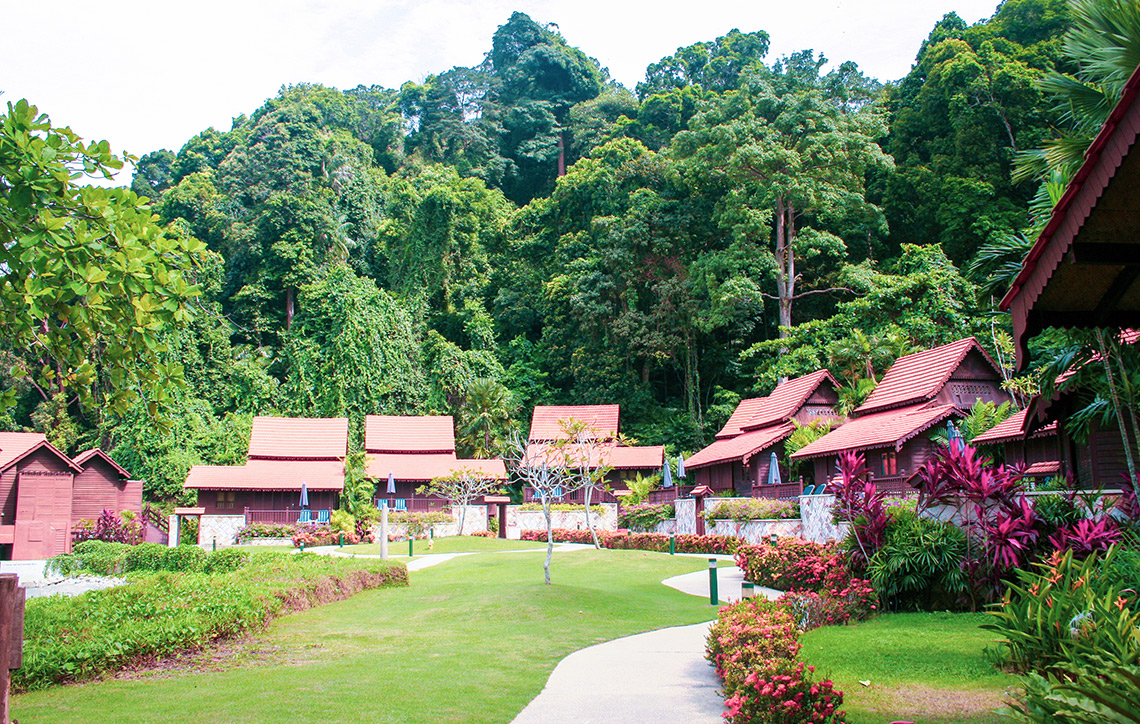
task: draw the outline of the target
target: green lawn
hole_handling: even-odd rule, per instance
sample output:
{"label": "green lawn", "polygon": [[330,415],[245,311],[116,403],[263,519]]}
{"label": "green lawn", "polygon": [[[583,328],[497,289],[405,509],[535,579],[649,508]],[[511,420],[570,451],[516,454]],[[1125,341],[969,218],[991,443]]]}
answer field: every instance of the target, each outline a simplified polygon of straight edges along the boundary
{"label": "green lawn", "polygon": [[[989,618],[984,614],[913,613],[883,615],[855,626],[817,628],[803,636],[801,659],[815,666],[824,677],[830,677],[845,695],[844,707],[852,724],[881,724],[898,719],[913,721],[919,724],[986,723],[1002,721],[996,711],[1003,708],[1006,689],[1018,686],[1016,678],[999,672],[983,655],[983,648],[993,645],[994,635],[977,627]],[[870,681],[869,687],[858,682]]]}
{"label": "green lawn", "polygon": [[411,588],[366,591],[350,599],[281,618],[239,654],[195,672],[151,674],[142,679],[107,681],[26,694],[13,698],[12,715],[22,722],[162,721],[215,722],[292,722],[310,719],[326,722],[507,722],[539,692],[556,663],[571,652],[605,640],[662,627],[711,620],[716,611],[705,601],[660,585],[665,577],[706,568],[704,560],[632,551],[583,551],[555,554],[552,572],[555,586],[542,584],[541,554],[463,556],[413,574]]}
{"label": "green lawn", "polygon": [[[542,542],[511,540],[473,536],[454,536],[434,539],[434,545],[429,549],[428,540],[413,540],[414,555],[449,553],[530,550],[544,548],[546,544]],[[341,549],[345,552],[376,555],[380,554],[380,544],[363,544],[361,545],[346,545]],[[389,543],[389,555],[407,557],[409,543],[405,540]]]}

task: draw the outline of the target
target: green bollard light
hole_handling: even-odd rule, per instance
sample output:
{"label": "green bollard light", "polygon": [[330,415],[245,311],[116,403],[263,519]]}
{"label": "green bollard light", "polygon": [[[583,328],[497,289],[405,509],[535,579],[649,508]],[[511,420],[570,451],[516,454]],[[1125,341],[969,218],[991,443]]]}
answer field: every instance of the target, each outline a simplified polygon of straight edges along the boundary
{"label": "green bollard light", "polygon": [[408,554],[410,558],[414,555],[413,550],[413,541],[414,541],[413,537],[409,536],[408,539],[408,548],[409,552]]}
{"label": "green bollard light", "polygon": [[675,534],[671,534],[669,541],[669,555],[675,555]]}
{"label": "green bollard light", "polygon": [[741,587],[742,590],[741,599],[750,599],[755,597],[755,591],[754,584],[744,580]]}
{"label": "green bollard light", "polygon": [[339,535],[339,545],[342,549],[344,545],[344,534],[342,531]]}
{"label": "green bollard light", "polygon": [[212,550],[216,552],[217,548],[216,542],[216,538],[215,537],[212,541]]}
{"label": "green bollard light", "polygon": [[305,545],[303,541],[300,545],[300,553],[303,554],[304,552]]}
{"label": "green bollard light", "polygon": [[719,605],[717,570],[717,560],[713,558],[708,559],[709,565],[710,589],[709,587],[710,605]]}

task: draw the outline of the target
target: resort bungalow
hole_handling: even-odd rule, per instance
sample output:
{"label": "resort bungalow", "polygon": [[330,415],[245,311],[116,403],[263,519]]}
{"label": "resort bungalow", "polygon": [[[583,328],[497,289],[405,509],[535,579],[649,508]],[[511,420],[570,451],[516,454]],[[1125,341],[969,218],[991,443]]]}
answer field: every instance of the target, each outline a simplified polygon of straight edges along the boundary
{"label": "resort bungalow", "polygon": [[[1140,68],[1136,69],[1126,84],[1122,96],[1085,154],[1085,160],[1054,208],[1050,219],[1026,256],[1021,269],[999,307],[1011,314],[1019,368],[1027,364],[1027,340],[1047,328],[1107,329],[1111,335],[1122,333],[1126,342],[1135,343],[1136,333],[1129,331],[1140,328],[1140,242],[1136,221],[1140,214],[1140,153],[1133,159],[1131,152],[1140,136]],[[1065,422],[1078,405],[1072,394],[1062,394],[1053,399],[1037,397],[1029,404],[1025,429],[1032,430],[1058,422],[1060,462],[1082,488],[1115,487],[1128,471],[1119,427],[1092,425],[1087,444],[1075,445],[1066,437]]]}
{"label": "resort bungalow", "polygon": [[995,457],[1008,466],[1016,466],[1022,469],[1027,477],[1041,480],[1063,474],[1072,467],[1063,465],[1061,450],[1061,439],[1056,421],[1032,429],[1029,424],[1031,420],[1027,409],[1018,412],[972,440],[971,444],[990,454],[997,453]]}
{"label": "resort bungalow", "polygon": [[129,474],[100,449],[85,451],[72,460],[48,442],[42,433],[0,433],[0,559],[11,560],[43,559],[71,550],[71,528],[81,520],[94,520],[104,511],[142,513],[142,482],[130,479]]}
{"label": "resort bungalow", "polygon": [[435,495],[419,494],[416,489],[435,479],[466,471],[486,478],[506,481],[505,465],[501,459],[458,459],[455,448],[454,422],[452,416],[399,416],[369,415],[365,421],[366,472],[376,483],[375,501],[378,506],[385,501],[392,510],[441,510],[450,506],[450,501]]}
{"label": "resort bungalow", "polygon": [[979,400],[1002,404],[1011,398],[1000,389],[1002,375],[999,367],[971,336],[950,344],[899,358],[883,377],[878,386],[844,425],[802,448],[790,457],[794,460],[813,460],[815,483],[825,483],[834,474],[838,453],[845,451],[863,452],[877,484],[888,490],[908,490],[908,480],[934,452],[936,446],[925,433],[955,417],[962,415]]}
{"label": "resort bungalow", "polygon": [[197,491],[197,508],[176,509],[179,515],[200,515],[199,543],[207,544],[216,539],[219,544],[228,544],[237,530],[250,523],[295,523],[303,519],[327,521],[331,510],[337,507],[344,483],[344,464],[348,443],[348,418],[289,418],[260,416],[253,419],[247,463],[239,466],[191,466],[184,488]]}
{"label": "resort bungalow", "polygon": [[711,444],[685,460],[685,469],[695,484],[707,486],[712,492],[733,491],[740,496],[783,498],[798,495],[802,492],[801,482],[789,481],[787,467],[780,470],[781,486],[766,485],[773,453],[783,459],[783,442],[795,429],[797,423],[801,425],[824,419],[833,421],[833,426],[841,421],[835,409],[838,403],[838,383],[825,369],[781,383],[767,397],[743,399]]}
{"label": "resort bungalow", "polygon": [[[647,477],[661,473],[664,462],[664,446],[631,446],[623,443],[619,435],[620,405],[599,405],[535,406],[528,441],[528,458],[537,459],[553,444],[567,439],[566,426],[572,422],[584,423],[591,439],[587,449],[577,452],[587,460],[591,469],[609,468],[605,481],[614,493],[628,490],[627,481],[640,476]],[[560,498],[564,502],[581,502],[583,498],[581,491],[568,493]],[[599,502],[613,502],[617,499],[611,492],[591,497]],[[534,499],[534,491],[528,488],[523,491],[527,503]]]}

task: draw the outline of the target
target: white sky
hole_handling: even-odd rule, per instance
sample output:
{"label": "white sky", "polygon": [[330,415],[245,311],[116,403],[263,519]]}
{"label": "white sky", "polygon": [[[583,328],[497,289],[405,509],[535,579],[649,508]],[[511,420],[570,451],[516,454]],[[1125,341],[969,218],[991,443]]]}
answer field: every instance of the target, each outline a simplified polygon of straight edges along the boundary
{"label": "white sky", "polygon": [[59,125],[68,125],[86,140],[108,139],[114,151],[141,155],[164,147],[177,151],[190,137],[210,126],[226,130],[235,116],[253,111],[284,84],[315,82],[347,90],[359,84],[394,87],[449,68],[477,64],[490,48],[492,33],[518,9],[541,23],[555,22],[568,42],[594,57],[631,90],[643,77],[646,66],[686,45],[716,38],[734,27],[746,32],[765,29],[772,39],[769,60],[809,47],[835,62],[854,60],[866,74],[885,81],[906,75],[918,49],[936,21],[952,10],[971,23],[993,15],[998,0],[774,0],[682,2],[627,0],[199,0],[1,0],[0,102],[26,98]]}

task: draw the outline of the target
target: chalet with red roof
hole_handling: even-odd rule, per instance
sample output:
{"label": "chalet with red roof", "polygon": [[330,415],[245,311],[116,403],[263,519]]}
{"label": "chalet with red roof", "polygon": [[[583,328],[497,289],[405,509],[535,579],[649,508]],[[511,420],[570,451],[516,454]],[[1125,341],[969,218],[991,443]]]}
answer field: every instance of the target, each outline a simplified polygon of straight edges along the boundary
{"label": "chalet with red roof", "polygon": [[1000,449],[1002,462],[1007,465],[1016,465],[1024,469],[1026,475],[1033,478],[1043,479],[1064,473],[1060,455],[1058,425],[1056,421],[1033,429],[1030,423],[1029,410],[1025,408],[972,440],[971,445],[984,449]]}
{"label": "chalet with red roof", "polygon": [[971,336],[950,344],[899,358],[864,403],[854,410],[850,419],[842,426],[799,450],[790,457],[794,460],[814,460],[814,481],[825,482],[834,472],[838,454],[843,451],[863,452],[877,482],[884,487],[908,488],[906,481],[933,453],[935,446],[926,433],[967,411],[979,400],[1001,404],[1010,398],[1001,388],[1002,375],[999,367]]}
{"label": "chalet with red roof", "polygon": [[4,432],[0,434],[0,558],[18,560],[41,559],[70,551],[72,528],[81,520],[95,520],[104,511],[142,513],[142,482],[130,479],[130,474],[100,449],[87,450],[72,460],[48,442],[43,434]]}
{"label": "chalet with red roof", "polygon": [[[628,490],[625,482],[639,475],[646,477],[660,473],[664,464],[664,446],[631,446],[624,443],[619,435],[620,411],[619,404],[604,405],[586,405],[538,406],[534,408],[528,440],[529,447],[528,456],[539,457],[554,443],[568,439],[565,426],[572,421],[583,423],[590,429],[590,434],[595,440],[588,448],[577,452],[570,450],[570,454],[578,454],[588,461],[591,468],[610,468],[605,481],[615,491]],[[614,502],[615,498],[610,493],[593,498],[603,502]],[[581,501],[580,492],[566,495],[565,501]],[[528,489],[524,491],[524,499],[529,502],[534,492]]]}
{"label": "chalet with red roof", "polygon": [[[435,479],[466,471],[487,478],[506,481],[505,463],[500,459],[459,459],[455,449],[454,422],[452,416],[401,416],[369,415],[365,421],[366,472],[377,483],[375,502],[387,501],[389,508],[417,510],[443,509],[450,506],[450,501],[435,496],[418,494],[416,489]],[[392,481],[392,490],[387,486],[390,477]]]}
{"label": "chalet with red roof", "polygon": [[[253,419],[247,462],[239,466],[200,465],[191,467],[184,487],[196,491],[203,526],[217,524],[217,539],[220,544],[232,541],[233,520],[211,521],[207,518],[241,518],[241,526],[249,522],[296,523],[301,510],[300,495],[304,486],[310,508],[328,514],[337,504],[344,485],[344,465],[348,444],[348,418],[291,418],[258,416]],[[200,527],[200,542],[209,543],[212,538],[204,537]]]}
{"label": "chalet with red roof", "polygon": [[[795,429],[797,423],[802,425],[821,419],[837,421],[838,384],[827,370],[821,370],[780,384],[768,396],[742,400],[711,444],[685,460],[686,471],[696,485],[704,485],[714,492],[734,490],[740,496],[784,497],[764,489],[764,484],[768,479],[772,453],[783,459],[783,442]],[[780,473],[783,481],[789,480],[786,466]]]}

